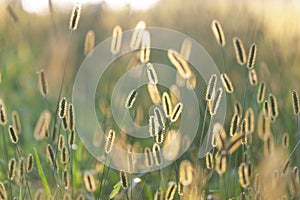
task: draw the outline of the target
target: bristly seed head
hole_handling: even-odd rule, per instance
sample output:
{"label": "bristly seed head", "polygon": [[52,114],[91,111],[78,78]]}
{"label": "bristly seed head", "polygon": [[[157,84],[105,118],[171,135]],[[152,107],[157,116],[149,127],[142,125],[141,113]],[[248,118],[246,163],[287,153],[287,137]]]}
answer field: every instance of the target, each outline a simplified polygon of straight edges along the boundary
{"label": "bristly seed head", "polygon": [[76,30],[77,29],[80,16],[81,10],[81,5],[80,3],[76,3],[74,6],[70,19],[69,25],[69,29],[74,30]]}

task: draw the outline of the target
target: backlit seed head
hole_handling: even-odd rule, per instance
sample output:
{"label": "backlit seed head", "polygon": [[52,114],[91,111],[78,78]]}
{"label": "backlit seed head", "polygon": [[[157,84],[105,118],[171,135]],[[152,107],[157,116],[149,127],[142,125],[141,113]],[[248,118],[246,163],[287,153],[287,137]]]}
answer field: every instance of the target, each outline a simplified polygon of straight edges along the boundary
{"label": "backlit seed head", "polygon": [[245,113],[245,119],[247,119],[248,125],[248,133],[253,133],[255,128],[255,119],[254,112],[252,108],[248,108]]}
{"label": "backlit seed head", "polygon": [[257,95],[257,101],[258,103],[262,103],[265,97],[266,86],[264,81],[261,81],[258,88]]}
{"label": "backlit seed head", "polygon": [[111,45],[111,53],[114,55],[118,54],[120,52],[122,41],[122,30],[121,26],[118,25],[114,27],[112,36]]}
{"label": "backlit seed head", "polygon": [[215,95],[214,96],[211,107],[210,112],[211,116],[215,115],[216,114],[219,107],[222,96],[223,91],[222,88],[218,88]]}
{"label": "backlit seed head", "polygon": [[247,61],[245,50],[242,42],[238,37],[234,37],[233,40],[233,45],[235,50],[236,58],[237,62],[241,65],[245,65],[246,63],[246,59]]}
{"label": "backlit seed head", "polygon": [[139,48],[141,44],[143,36],[143,33],[146,27],[146,23],[143,21],[139,21],[134,30],[130,43],[130,48],[131,50],[135,50]]}
{"label": "backlit seed head", "polygon": [[140,55],[140,59],[141,63],[146,63],[150,61],[151,44],[150,34],[149,31],[144,31],[143,33],[141,45]]}
{"label": "backlit seed head", "polygon": [[212,100],[215,92],[215,89],[217,81],[217,76],[218,75],[214,74],[210,77],[207,87],[206,92],[206,96],[205,98],[207,101]]}
{"label": "backlit seed head", "polygon": [[61,98],[61,99],[59,103],[59,108],[58,115],[61,119],[65,117],[67,113],[67,109],[68,105],[67,101],[65,97]]}
{"label": "backlit seed head", "polygon": [[236,133],[230,140],[226,147],[226,149],[229,155],[230,154],[231,154],[237,150],[241,145],[243,140],[244,140],[245,136],[240,133]]}
{"label": "backlit seed head", "polygon": [[188,160],[185,160],[181,161],[179,168],[179,178],[180,182],[183,186],[187,186],[191,184],[193,180],[193,172],[194,170],[192,165],[190,161]]}
{"label": "backlit seed head", "polygon": [[147,66],[147,75],[149,83],[153,84],[157,84],[158,82],[157,74],[153,65],[154,64],[148,63]]}
{"label": "backlit seed head", "polygon": [[90,172],[85,172],[83,177],[84,179],[85,188],[86,188],[88,192],[95,192],[97,188],[96,189],[96,185],[94,177]]}
{"label": "backlit seed head", "polygon": [[220,151],[222,152],[218,152],[215,157],[216,159],[216,164],[215,168],[217,173],[220,175],[224,174],[226,171],[227,167],[227,163],[226,152],[224,151]]}
{"label": "backlit seed head", "polygon": [[81,10],[81,4],[77,3],[76,4],[73,9],[70,19],[69,25],[69,29],[74,30],[76,30],[77,29],[80,16]]}
{"label": "backlit seed head", "polygon": [[58,148],[60,152],[65,145],[65,141],[64,136],[60,134],[59,137],[58,144]]}
{"label": "backlit seed head", "polygon": [[114,142],[115,138],[115,131],[111,129],[110,129],[107,136],[106,140],[105,151],[107,154],[111,152]]}
{"label": "backlit seed head", "polygon": [[89,30],[86,35],[85,38],[84,51],[84,55],[86,56],[94,49],[95,39],[95,34],[93,30]]}
{"label": "backlit seed head", "polygon": [[13,180],[15,176],[16,166],[16,162],[15,158],[11,158],[13,159],[10,159],[8,166],[8,179],[12,181]]}
{"label": "backlit seed head", "polygon": [[239,177],[239,181],[241,185],[243,188],[247,188],[250,184],[250,178],[249,173],[248,166],[247,164],[243,162],[239,167],[238,173]]}
{"label": "backlit seed head", "polygon": [[46,71],[42,69],[42,70],[39,71],[39,86],[40,92],[42,95],[42,96],[46,97],[48,94],[48,85],[46,76],[45,72]]}
{"label": "backlit seed head", "polygon": [[128,187],[128,182],[127,173],[121,170],[120,173],[120,179],[123,189],[127,189]]}
{"label": "backlit seed head", "polygon": [[15,144],[17,143],[19,139],[18,136],[17,132],[16,132],[14,127],[10,125],[8,128],[8,130],[11,142]]}
{"label": "backlit seed head", "polygon": [[164,112],[166,117],[170,118],[172,113],[171,114],[172,110],[172,105],[170,97],[168,93],[166,92],[164,92],[162,96],[162,104]]}
{"label": "backlit seed head", "polygon": [[2,126],[6,124],[7,123],[7,119],[6,108],[3,100],[0,98],[0,125],[2,125]]}
{"label": "backlit seed head", "polygon": [[144,150],[145,159],[145,163],[147,167],[151,167],[153,164],[153,158],[151,150],[149,147],[146,147]]}
{"label": "backlit seed head", "polygon": [[1,181],[0,183],[0,199],[6,200],[7,198],[8,200],[7,196],[7,192],[5,187],[3,183]]}
{"label": "backlit seed head", "polygon": [[33,168],[34,164],[34,159],[32,154],[30,153],[27,158],[26,167],[27,173],[31,172]]}
{"label": "backlit seed head", "polygon": [[284,133],[282,137],[282,146],[284,149],[288,149],[289,145],[289,134],[288,133]]}
{"label": "backlit seed head", "polygon": [[236,133],[240,124],[240,118],[238,114],[236,113],[235,112],[231,120],[230,127],[230,133],[229,131],[230,136],[234,136]]}
{"label": "backlit seed head", "polygon": [[226,42],[223,30],[221,25],[217,20],[213,20],[211,24],[211,28],[217,42],[220,46],[224,47],[226,43]]}
{"label": "backlit seed head", "polygon": [[221,74],[220,76],[223,86],[224,87],[226,92],[229,93],[233,93],[234,91],[234,89],[231,81],[229,77],[226,73]]}
{"label": "backlit seed head", "polygon": [[168,186],[166,190],[165,196],[165,200],[173,200],[176,193],[177,188],[177,184],[174,182],[169,182]]}
{"label": "backlit seed head", "polygon": [[213,169],[214,168],[214,164],[213,155],[211,152],[208,152],[206,155],[206,168],[209,169]]}
{"label": "backlit seed head", "polygon": [[257,79],[257,75],[255,69],[250,69],[252,70],[249,70],[248,74],[248,78],[251,86],[253,86],[257,85],[258,81]]}
{"label": "backlit seed head", "polygon": [[173,49],[169,49],[167,54],[170,61],[176,69],[181,77],[185,79],[189,78],[192,74],[191,68],[190,67],[186,59],[179,53]]}
{"label": "backlit seed head", "polygon": [[154,143],[152,148],[153,156],[154,156],[154,160],[157,166],[160,166],[162,162],[161,150],[159,145],[156,143]]}
{"label": "backlit seed head", "polygon": [[14,110],[13,112],[12,110],[12,120],[13,126],[19,135],[20,132],[21,133],[22,128],[21,125],[20,118],[18,112]]}
{"label": "backlit seed head", "polygon": [[176,122],[179,117],[180,116],[183,109],[183,104],[180,102],[176,104],[172,112],[171,118],[171,122]]}
{"label": "backlit seed head", "polygon": [[136,90],[132,90],[129,94],[126,100],[125,107],[128,109],[132,107],[136,99],[137,93],[137,91]]}
{"label": "backlit seed head", "polygon": [[270,126],[270,122],[268,118],[266,118],[263,111],[261,111],[258,116],[257,125],[257,132],[260,139],[264,140],[268,138],[271,133]]}
{"label": "backlit seed head", "polygon": [[69,173],[67,169],[65,169],[62,173],[62,181],[63,185],[66,190],[69,188],[70,184],[70,180]]}
{"label": "backlit seed head", "polygon": [[293,110],[295,115],[298,115],[299,113],[299,98],[298,94],[296,90],[293,90],[292,93]]}
{"label": "backlit seed head", "polygon": [[274,122],[277,117],[278,117],[279,113],[278,109],[278,105],[276,97],[272,94],[269,94],[269,101],[271,118],[271,122]]}
{"label": "backlit seed head", "polygon": [[255,43],[253,43],[250,48],[249,51],[248,57],[247,66],[248,69],[252,69],[253,68],[255,64],[257,51],[257,47]]}

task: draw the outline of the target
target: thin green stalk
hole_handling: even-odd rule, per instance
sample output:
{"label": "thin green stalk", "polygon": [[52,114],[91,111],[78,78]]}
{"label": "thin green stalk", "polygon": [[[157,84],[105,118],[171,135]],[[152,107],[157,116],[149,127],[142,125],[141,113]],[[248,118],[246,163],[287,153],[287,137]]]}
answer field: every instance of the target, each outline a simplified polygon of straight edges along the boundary
{"label": "thin green stalk", "polygon": [[34,149],[34,153],[35,161],[37,166],[38,172],[42,182],[46,195],[49,196],[51,193],[47,180],[47,179],[42,168],[42,167],[37,151],[35,146]]}

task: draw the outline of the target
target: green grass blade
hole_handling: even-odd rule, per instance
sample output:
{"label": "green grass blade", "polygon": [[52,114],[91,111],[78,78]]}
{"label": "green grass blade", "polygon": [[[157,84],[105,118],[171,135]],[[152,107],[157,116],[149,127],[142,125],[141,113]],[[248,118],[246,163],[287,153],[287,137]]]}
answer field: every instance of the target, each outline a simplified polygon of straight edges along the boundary
{"label": "green grass blade", "polygon": [[45,190],[47,196],[51,195],[51,192],[48,184],[47,179],[42,168],[38,154],[36,149],[34,146],[34,154],[37,167],[41,180]]}

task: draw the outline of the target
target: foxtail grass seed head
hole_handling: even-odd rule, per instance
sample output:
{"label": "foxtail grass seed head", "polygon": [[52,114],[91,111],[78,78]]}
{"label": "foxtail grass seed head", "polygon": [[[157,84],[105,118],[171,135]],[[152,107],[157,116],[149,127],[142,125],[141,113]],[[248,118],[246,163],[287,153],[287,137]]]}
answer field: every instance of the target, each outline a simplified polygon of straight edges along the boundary
{"label": "foxtail grass seed head", "polygon": [[255,64],[257,51],[257,47],[255,43],[253,43],[250,48],[249,51],[248,55],[247,68],[249,69],[253,69]]}
{"label": "foxtail grass seed head", "polygon": [[213,74],[210,78],[207,86],[205,100],[206,98],[206,101],[212,100],[215,92],[215,89],[217,81],[217,75],[215,74]]}
{"label": "foxtail grass seed head", "polygon": [[169,94],[166,92],[164,92],[162,96],[162,106],[166,117],[170,118],[172,113],[172,104]]}
{"label": "foxtail grass seed head", "polygon": [[84,55],[86,56],[94,49],[95,41],[95,34],[93,30],[89,30],[86,35],[85,38],[84,51]]}
{"label": "foxtail grass seed head", "polygon": [[187,79],[192,75],[192,72],[186,59],[180,54],[176,51],[172,49],[169,49],[167,54],[170,61],[176,69],[182,78]]}
{"label": "foxtail grass seed head", "polygon": [[65,97],[62,97],[60,100],[59,104],[59,108],[58,115],[61,119],[65,117],[67,113],[67,109],[68,105],[67,101]]}
{"label": "foxtail grass seed head", "polygon": [[76,200],[86,200],[86,198],[84,194],[81,193],[77,195]]}
{"label": "foxtail grass seed head", "polygon": [[72,200],[70,194],[66,193],[63,195],[63,200]]}
{"label": "foxtail grass seed head", "polygon": [[234,104],[234,113],[238,114],[239,118],[241,119],[242,118],[242,114],[243,110],[241,103],[238,101],[237,100]]}
{"label": "foxtail grass seed head", "polygon": [[65,145],[65,141],[64,136],[60,134],[59,136],[58,145],[58,149],[60,152]]}
{"label": "foxtail grass seed head", "polygon": [[81,10],[81,5],[80,3],[76,3],[74,6],[74,8],[73,8],[69,23],[69,29],[74,30],[76,30],[77,29],[80,16]]}
{"label": "foxtail grass seed head", "polygon": [[270,110],[271,118],[271,122],[274,122],[277,117],[278,117],[279,113],[278,109],[278,105],[276,97],[272,94],[269,94],[269,100]]}
{"label": "foxtail grass seed head", "polygon": [[115,134],[116,134],[114,130],[110,129],[107,136],[106,140],[105,151],[107,154],[111,152],[114,142],[115,138]]}
{"label": "foxtail grass seed head", "polygon": [[249,172],[248,167],[248,165],[247,164],[243,162],[239,167],[238,172],[239,177],[239,181],[241,185],[243,188],[247,188],[250,184],[250,178],[248,172]]}
{"label": "foxtail grass seed head", "polygon": [[171,122],[173,122],[173,123],[177,121],[177,120],[181,114],[183,109],[183,104],[180,102],[176,104],[172,112],[171,118]]}
{"label": "foxtail grass seed head", "polygon": [[238,37],[234,37],[233,40],[233,44],[235,51],[236,59],[238,63],[238,64],[243,65],[247,64],[246,63],[246,59],[247,61],[245,50],[242,42]]}
{"label": "foxtail grass seed head", "polygon": [[160,166],[162,162],[161,150],[159,145],[156,143],[154,143],[152,148],[153,156],[154,156],[154,160],[157,166]]}
{"label": "foxtail grass seed head", "polygon": [[180,54],[187,60],[189,59],[192,47],[192,41],[190,39],[186,38],[186,40],[185,38],[181,46]]}
{"label": "foxtail grass seed head", "polygon": [[69,129],[69,124],[68,115],[64,116],[66,117],[61,118],[61,123],[62,121],[61,126],[64,131],[65,131]]}
{"label": "foxtail grass seed head", "polygon": [[206,155],[206,168],[209,169],[213,169],[214,168],[214,164],[213,155],[211,152],[208,152]]}
{"label": "foxtail grass seed head", "polygon": [[156,84],[148,83],[147,86],[148,92],[150,96],[151,100],[153,104],[157,104],[161,103],[161,96]]}
{"label": "foxtail grass seed head", "polygon": [[234,91],[234,89],[232,83],[230,79],[226,73],[224,73],[220,75],[221,80],[224,88],[226,89],[224,90],[228,93],[233,93]]}
{"label": "foxtail grass seed head", "polygon": [[3,100],[0,98],[0,125],[4,126],[7,122],[7,119],[6,108]]}
{"label": "foxtail grass seed head", "polygon": [[153,65],[154,64],[148,63],[147,66],[147,75],[149,83],[153,84],[157,84],[158,83],[158,79],[157,74]]}
{"label": "foxtail grass seed head", "polygon": [[68,145],[71,147],[75,145],[76,135],[76,134],[75,130],[74,130],[70,131],[70,132],[68,136]]}
{"label": "foxtail grass seed head", "polygon": [[258,82],[257,77],[256,70],[254,69],[252,69],[248,71],[248,78],[251,86],[253,86],[257,85]]}
{"label": "foxtail grass seed head", "polygon": [[16,166],[16,162],[15,158],[11,158],[9,161],[8,168],[8,178],[11,182],[13,180],[15,176]]}
{"label": "foxtail grass seed head", "polygon": [[248,129],[249,131],[249,124],[248,119],[244,118],[246,119],[243,119],[241,122],[241,126],[240,124],[241,128],[240,126],[241,132],[241,134],[245,136],[249,133]]}
{"label": "foxtail grass seed head", "polygon": [[114,55],[118,54],[120,52],[122,41],[122,34],[123,34],[121,26],[118,25],[114,27],[112,36],[111,45],[111,53]]}
{"label": "foxtail grass seed head", "polygon": [[155,136],[155,142],[158,144],[162,144],[164,142],[165,136],[164,132],[161,130],[159,131],[158,132]]}
{"label": "foxtail grass seed head", "polygon": [[32,170],[34,165],[34,159],[32,154],[30,153],[27,158],[26,167],[27,174],[28,172],[29,174]]}
{"label": "foxtail grass seed head", "polygon": [[178,182],[177,185],[177,191],[179,192],[177,192],[179,196],[183,196],[184,192],[183,194],[184,185],[183,187],[182,183]]}
{"label": "foxtail grass seed head", "polygon": [[18,136],[17,132],[16,132],[14,127],[10,125],[9,124],[8,130],[11,142],[15,144],[17,143],[19,139]]}
{"label": "foxtail grass seed head", "polygon": [[299,171],[298,167],[294,167],[292,171],[292,174],[294,178],[296,183],[299,184],[300,183],[299,176]]}
{"label": "foxtail grass seed head", "polygon": [[68,148],[64,146],[60,152],[61,153],[60,157],[61,163],[65,165],[68,164],[69,160],[69,153]]}
{"label": "foxtail grass seed head", "polygon": [[40,188],[35,192],[34,196],[34,200],[45,200],[45,194],[43,189],[41,188]]}
{"label": "foxtail grass seed head", "polygon": [[211,24],[211,28],[217,42],[221,47],[224,47],[226,43],[226,42],[223,30],[221,25],[217,20],[213,20]]}
{"label": "foxtail grass seed head", "polygon": [[70,178],[69,173],[67,169],[65,169],[64,171],[63,169],[62,176],[62,182],[65,189],[68,190],[68,189],[70,185]]}
{"label": "foxtail grass seed head", "polygon": [[177,188],[177,184],[174,182],[169,182],[168,186],[166,190],[165,196],[165,200],[173,200],[175,196]]}
{"label": "foxtail grass seed head", "polygon": [[197,84],[197,75],[196,77],[195,73],[191,73],[193,74],[186,80],[186,85],[187,89],[192,90],[194,90],[196,88]]}
{"label": "foxtail grass seed head", "polygon": [[232,117],[230,125],[230,130],[229,132],[230,136],[234,136],[236,133],[238,129],[240,122],[240,118],[238,114],[236,113],[234,113],[234,115]]}
{"label": "foxtail grass seed head", "polygon": [[143,33],[141,45],[140,55],[140,59],[141,63],[145,64],[146,63],[150,61],[151,42],[150,35],[149,31],[144,31]]}
{"label": "foxtail grass seed head", "polygon": [[97,188],[96,185],[94,177],[90,172],[85,172],[83,177],[84,179],[85,188],[86,188],[88,192],[95,192]]}
{"label": "foxtail grass seed head", "polygon": [[245,136],[239,133],[236,133],[230,140],[226,147],[226,149],[228,153],[228,154],[232,154],[234,152],[241,146],[242,142],[245,137]]}
{"label": "foxtail grass seed head", "polygon": [[163,200],[163,193],[161,188],[158,188],[160,189],[156,189],[158,190],[156,191],[154,196],[154,200]]}
{"label": "foxtail grass seed head", "polygon": [[127,173],[121,170],[120,173],[120,179],[123,189],[127,189],[128,187],[128,182]]}
{"label": "foxtail grass seed head", "polygon": [[46,76],[45,72],[46,71],[42,69],[42,70],[39,71],[39,86],[40,92],[42,95],[42,96],[46,97],[48,94],[48,85]]}
{"label": "foxtail grass seed head", "polygon": [[52,147],[49,143],[47,146],[47,156],[49,163],[50,161],[51,166],[55,168],[56,166],[56,160],[54,152]]}
{"label": "foxtail grass seed head", "polygon": [[130,48],[131,50],[135,50],[139,48],[141,44],[143,36],[143,33],[146,27],[146,23],[143,21],[139,21],[134,30],[130,43]]}
{"label": "foxtail grass seed head", "polygon": [[214,96],[214,100],[213,98],[212,105],[210,111],[211,116],[214,116],[216,114],[219,107],[222,96],[223,91],[222,88],[218,88],[215,95]]}
{"label": "foxtail grass seed head", "polygon": [[7,196],[7,192],[5,187],[3,183],[3,182],[0,181],[0,199],[7,200],[8,199]]}
{"label": "foxtail grass seed head", "polygon": [[24,157],[21,157],[19,161],[19,167],[18,171],[19,169],[19,174],[18,174],[21,181],[23,182],[24,178],[25,178],[26,168],[26,162]]}
{"label": "foxtail grass seed head", "polygon": [[13,110],[15,111],[12,111],[12,120],[13,126],[17,132],[17,133],[21,133],[22,128],[19,115],[17,111]]}
{"label": "foxtail grass seed head", "polygon": [[144,150],[145,159],[145,163],[148,168],[152,166],[153,164],[153,159],[151,149],[148,147],[147,146]]}
{"label": "foxtail grass seed head", "polygon": [[252,108],[248,108],[245,113],[245,119],[247,119],[248,125],[248,133],[253,133],[255,128],[255,119],[254,112]]}
{"label": "foxtail grass seed head", "polygon": [[125,107],[128,109],[132,108],[133,105],[135,101],[137,96],[137,92],[136,90],[132,90],[129,94],[126,100]]}
{"label": "foxtail grass seed head", "polygon": [[151,115],[149,118],[149,133],[151,137],[154,137],[158,132],[158,123],[156,118],[154,117],[156,116]]}
{"label": "foxtail grass seed head", "polygon": [[263,106],[264,117],[267,119],[271,119],[271,113],[270,108],[271,110],[270,106],[270,102],[271,101],[265,100]]}
{"label": "foxtail grass seed head", "polygon": [[193,171],[192,163],[188,160],[185,160],[181,161],[179,168],[179,178],[180,182],[183,186],[187,186],[191,184],[193,180],[193,175],[194,177],[193,173],[194,169]]}
{"label": "foxtail grass seed head", "polygon": [[265,96],[266,86],[264,81],[261,81],[258,88],[257,95],[257,101],[258,103],[262,103],[264,100]]}
{"label": "foxtail grass seed head", "polygon": [[75,130],[75,115],[74,108],[73,104],[70,103],[68,106],[69,111],[68,112],[68,128],[71,130]]}
{"label": "foxtail grass seed head", "polygon": [[261,188],[261,177],[259,173],[258,172],[255,176],[254,185],[254,189],[255,191],[259,191]]}
{"label": "foxtail grass seed head", "polygon": [[284,149],[288,149],[289,145],[289,134],[288,133],[284,133],[282,137],[282,146]]}
{"label": "foxtail grass seed head", "polygon": [[216,159],[216,165],[215,167],[216,171],[219,175],[223,175],[226,171],[227,167],[227,163],[226,152],[224,151],[217,153],[215,157]]}
{"label": "foxtail grass seed head", "polygon": [[159,107],[155,107],[154,110],[154,114],[156,121],[157,119],[158,127],[158,132],[165,128],[165,120],[163,115]]}
{"label": "foxtail grass seed head", "polygon": [[299,98],[298,94],[296,90],[293,90],[292,92],[292,96],[293,110],[295,115],[298,115],[299,113]]}

